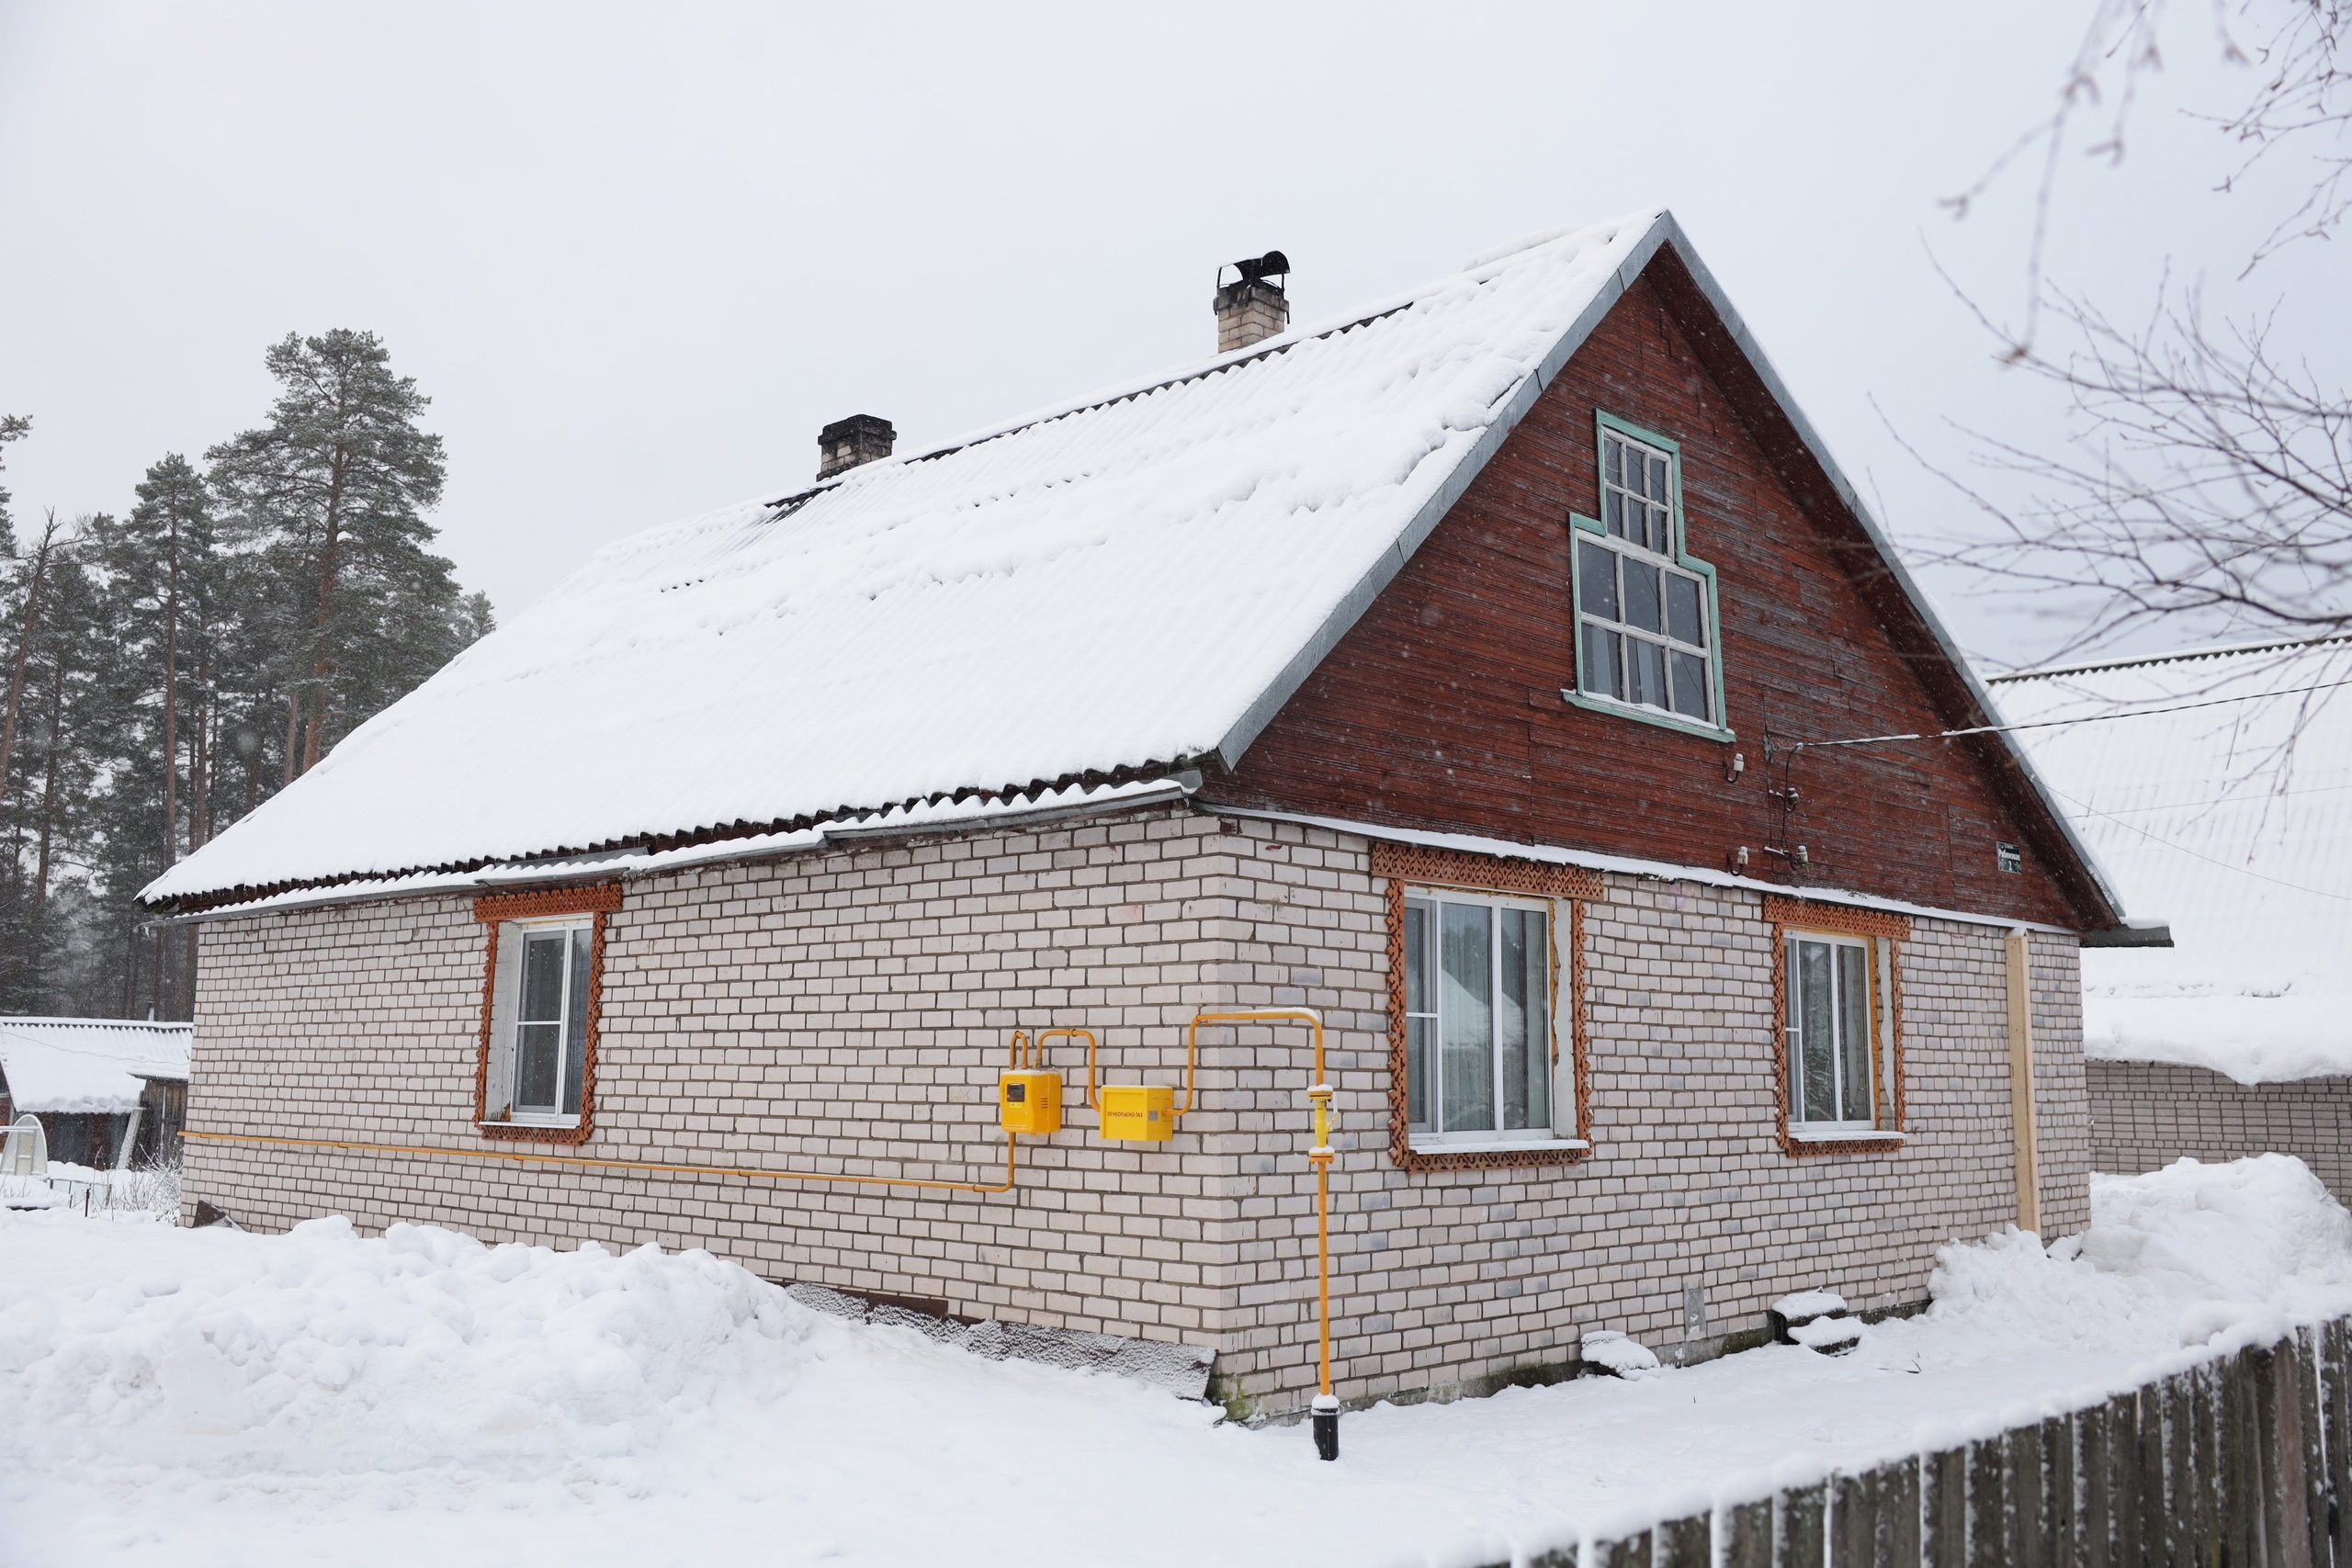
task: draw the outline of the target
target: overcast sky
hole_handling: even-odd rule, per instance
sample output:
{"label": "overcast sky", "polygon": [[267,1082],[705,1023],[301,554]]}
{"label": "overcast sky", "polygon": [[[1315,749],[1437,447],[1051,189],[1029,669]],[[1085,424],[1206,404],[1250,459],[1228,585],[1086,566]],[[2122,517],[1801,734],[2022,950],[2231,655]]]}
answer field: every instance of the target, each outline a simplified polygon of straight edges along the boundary
{"label": "overcast sky", "polygon": [[[440,547],[509,615],[622,533],[810,479],[820,425],[855,412],[893,420],[903,450],[1212,350],[1209,297],[1218,263],[1282,247],[1302,321],[1420,283],[1517,234],[1661,203],[1672,207],[1831,446],[1904,538],[1955,526],[1960,505],[1897,447],[1887,424],[1949,461],[1965,454],[1948,420],[2045,438],[2055,411],[2005,370],[1936,267],[2003,312],[2022,300],[2032,175],[2008,178],[1964,225],[1940,209],[2048,107],[2083,26],[2084,0],[1500,5],[1072,6],[118,5],[0,0],[0,406],[36,422],[6,458],[17,516],[124,508],[145,465],[259,423],[272,395],[261,352],[288,330],[373,329],[429,396],[451,460]],[[2267,218],[2210,189],[2224,158],[2181,111],[2224,102],[2241,77],[2218,62],[2200,9],[2175,40],[2120,171],[2068,160],[2050,244],[2053,276],[2131,314],[2165,267],[2226,281]],[[2310,246],[2229,299],[2289,295],[2289,325],[2330,354],[2346,333],[2333,256]],[[1965,642],[1997,663],[2026,660],[2057,633],[1965,600],[1938,582]]]}

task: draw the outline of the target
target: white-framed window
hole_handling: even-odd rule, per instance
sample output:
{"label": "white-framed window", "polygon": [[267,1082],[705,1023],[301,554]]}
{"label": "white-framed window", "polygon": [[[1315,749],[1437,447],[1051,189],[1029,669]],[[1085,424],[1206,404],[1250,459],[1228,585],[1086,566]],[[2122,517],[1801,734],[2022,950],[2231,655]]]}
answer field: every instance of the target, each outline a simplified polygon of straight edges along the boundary
{"label": "white-framed window", "polygon": [[1546,899],[1443,890],[1407,889],[1403,907],[1408,1122],[1413,1145],[1520,1143],[1555,1139],[1557,1060],[1555,1010],[1554,906]]}
{"label": "white-framed window", "polygon": [[1792,1134],[1815,1139],[1884,1133],[1894,1128],[1894,1099],[1884,970],[1891,955],[1884,942],[1826,933],[1793,931],[1784,934],[1785,1047],[1788,1063],[1788,1124]]}
{"label": "white-framed window", "polygon": [[1587,525],[1575,528],[1579,690],[1587,696],[1669,715],[1702,725],[1720,728],[1712,581],[1680,557],[1677,455],[1604,426],[1600,432],[1602,517],[1598,530]]}
{"label": "white-framed window", "polygon": [[486,1121],[558,1127],[577,1126],[582,1113],[594,941],[594,915],[500,922],[485,1100]]}

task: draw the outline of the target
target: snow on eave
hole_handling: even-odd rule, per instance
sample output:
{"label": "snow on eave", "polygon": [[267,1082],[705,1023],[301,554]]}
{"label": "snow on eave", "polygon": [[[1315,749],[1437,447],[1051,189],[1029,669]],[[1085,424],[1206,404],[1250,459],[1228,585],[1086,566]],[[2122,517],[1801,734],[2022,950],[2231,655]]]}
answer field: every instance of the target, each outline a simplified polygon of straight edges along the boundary
{"label": "snow on eave", "polygon": [[1219,804],[1207,807],[1217,815],[1295,824],[1389,842],[1587,869],[1657,881],[1671,881],[1861,908],[1918,918],[2056,935],[2076,935],[2071,928],[2001,915],[1984,914],[1924,905],[1834,886],[1774,883],[1708,867],[1467,834],[1403,828],[1352,819]]}
{"label": "snow on eave", "polygon": [[1001,793],[977,791],[820,813],[804,826],[713,824],[581,847],[560,846],[434,865],[343,874],[255,887],[241,886],[151,900],[152,883],[134,900],[160,916],[159,924],[189,923],[220,913],[242,913],[447,889],[481,887],[581,875],[605,865],[756,858],[774,852],[756,847],[787,841],[814,843],[920,830],[910,824],[943,819],[997,819],[1065,815],[1086,808],[1047,804],[1070,798],[1110,799],[1182,797],[1199,786],[1198,769],[1152,767],[1140,777],[1104,784],[1069,777]]}
{"label": "snow on eave", "polygon": [[1197,784],[1197,775],[1090,787],[1080,785],[1010,799],[932,802],[890,808],[798,829],[781,830],[657,850],[644,847],[487,863],[459,871],[429,871],[357,877],[277,891],[162,919],[157,924],[178,925],[432,895],[480,894],[616,878],[631,881],[660,874],[717,864],[780,858],[830,849],[849,850],[866,840],[917,835],[1029,827],[1183,801]]}

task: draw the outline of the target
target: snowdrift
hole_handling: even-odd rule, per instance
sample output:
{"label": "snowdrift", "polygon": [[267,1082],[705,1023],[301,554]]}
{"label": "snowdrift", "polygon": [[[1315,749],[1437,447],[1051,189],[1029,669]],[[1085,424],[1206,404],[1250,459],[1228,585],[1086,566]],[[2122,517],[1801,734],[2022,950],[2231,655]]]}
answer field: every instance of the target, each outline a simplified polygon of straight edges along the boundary
{"label": "snowdrift", "polygon": [[0,1561],[280,1566],[584,1560],[732,1564],[1297,1563],[1459,1568],[1527,1555],[1716,1499],[1737,1501],[2079,1406],[2301,1321],[2352,1312],[2352,1220],[2298,1161],[2276,1156],[2094,1180],[2092,1229],[2048,1247],[2016,1230],[1939,1253],[1927,1314],[1873,1325],[1842,1358],[1778,1346],[1697,1366],[1348,1415],[1339,1464],[1317,1464],[1302,1428],[1219,1426],[1220,1412],[1116,1376],[981,1358],[902,1328],[830,1318],[709,1255],[490,1247],[443,1230],[406,1226],[369,1240],[332,1218],[274,1237],[50,1213],[0,1215]]}
{"label": "snowdrift", "polygon": [[2233,1343],[2352,1309],[2352,1218],[2299,1158],[2273,1154],[2218,1165],[2185,1159],[2145,1176],[2093,1178],[2093,1225],[2083,1235],[2043,1247],[2039,1237],[2013,1228],[1973,1247],[1953,1244],[1940,1250],[1931,1282],[1930,1323],[2000,1333],[2025,1343],[2154,1357],[2181,1347],[2202,1346],[2236,1328]]}
{"label": "snowdrift", "polygon": [[734,1403],[786,1396],[799,1368],[842,1335],[745,1270],[704,1253],[611,1255],[592,1244],[571,1252],[483,1244],[447,1230],[399,1224],[380,1240],[363,1240],[340,1216],[310,1221],[279,1239],[188,1232],[129,1277],[76,1292],[28,1295],[0,1311],[0,1450],[39,1434],[44,1445],[167,1452],[224,1472],[475,1467],[512,1471],[521,1461],[628,1453],[657,1446],[676,1427]]}

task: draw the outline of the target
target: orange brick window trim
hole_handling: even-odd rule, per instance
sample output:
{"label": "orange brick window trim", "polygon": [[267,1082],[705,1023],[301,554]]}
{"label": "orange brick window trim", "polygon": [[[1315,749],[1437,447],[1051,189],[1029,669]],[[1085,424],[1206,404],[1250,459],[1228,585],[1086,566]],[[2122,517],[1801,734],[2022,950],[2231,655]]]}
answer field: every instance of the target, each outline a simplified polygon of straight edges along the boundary
{"label": "orange brick window trim", "polygon": [[1881,938],[1899,942],[1910,939],[1913,920],[1907,916],[1883,910],[1826,901],[1768,894],[1762,897],[1762,918],[1779,926],[1860,938]]}
{"label": "orange brick window trim", "polygon": [[1418,885],[1446,886],[1485,893],[1506,893],[1592,900],[1604,897],[1600,875],[1586,868],[1375,840],[1371,846],[1371,872],[1374,876],[1402,879]]}
{"label": "orange brick window trim", "polygon": [[[1407,1171],[1473,1170],[1569,1164],[1589,1156],[1587,1149],[1536,1149],[1416,1153],[1410,1145],[1404,919],[1408,886],[1435,885],[1471,891],[1528,894],[1570,898],[1566,968],[1569,990],[1569,1065],[1574,1077],[1576,1138],[1589,1140],[1590,1129],[1586,997],[1585,902],[1601,895],[1600,877],[1578,869],[1403,847],[1408,853],[1444,855],[1441,876],[1399,874],[1379,853],[1385,846],[1374,843],[1374,873],[1385,877],[1390,1041],[1391,1159]],[[1495,874],[1513,874],[1521,866],[1539,873],[1567,872],[1581,879],[1575,891],[1505,884]],[[1552,948],[1551,983],[1557,997],[1562,967],[1557,920],[1547,922]],[[1465,873],[1483,873],[1465,880]]]}
{"label": "orange brick window trim", "polygon": [[622,887],[617,882],[596,885],[482,896],[474,901],[474,918],[479,921],[489,922],[584,913],[609,914],[621,908]]}
{"label": "orange brick window trim", "polygon": [[[601,997],[608,918],[620,908],[622,887],[616,884],[484,896],[475,901],[475,918],[486,926],[484,976],[474,1100],[474,1122],[478,1134],[487,1141],[578,1145],[586,1142],[593,1132],[601,1019]],[[581,1111],[577,1124],[567,1128],[487,1122],[488,1095],[501,922],[578,914],[593,916],[587,1010],[581,1089]]]}
{"label": "orange brick window trim", "polygon": [[[1888,940],[1885,974],[1873,976],[1885,990],[1884,1040],[1877,1041],[1881,1021],[1877,986],[1873,986],[1871,1027],[1876,1046],[1872,1053],[1874,1071],[1883,1051],[1893,1085],[1892,1126],[1881,1130],[1901,1135],[1907,1128],[1904,1054],[1900,943],[1911,934],[1908,917],[1767,895],[1764,906],[1768,918],[1799,912],[1803,918],[1775,919],[1771,927],[1773,1015],[1770,1032],[1776,1090],[1776,1137],[1784,1153],[1797,1158],[1860,1154],[1891,1154],[1902,1148],[1901,1139],[1804,1140],[1794,1137],[1789,1128],[1792,1091],[1787,1034],[1788,1005],[1787,939],[1792,930]],[[1817,910],[1858,916],[1880,925],[1838,925],[1815,917]],[[1873,953],[1872,970],[1880,966]]]}

